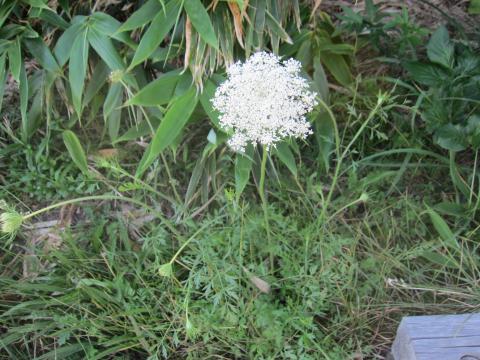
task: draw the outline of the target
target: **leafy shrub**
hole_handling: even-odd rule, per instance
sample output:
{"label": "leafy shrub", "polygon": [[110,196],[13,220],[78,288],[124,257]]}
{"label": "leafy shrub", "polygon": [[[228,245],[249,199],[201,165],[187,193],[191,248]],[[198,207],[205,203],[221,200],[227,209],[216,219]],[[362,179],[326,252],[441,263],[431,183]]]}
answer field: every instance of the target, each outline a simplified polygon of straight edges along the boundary
{"label": "leafy shrub", "polygon": [[429,132],[433,133],[435,142],[443,148],[453,151],[460,151],[469,148],[478,149],[480,145],[480,112],[479,108],[480,94],[480,59],[474,51],[464,44],[456,44],[451,40],[446,27],[440,27],[432,36],[427,45],[427,51],[428,61],[418,62],[409,62],[404,65],[414,81],[428,88],[420,93],[421,104],[420,108],[421,114]]}

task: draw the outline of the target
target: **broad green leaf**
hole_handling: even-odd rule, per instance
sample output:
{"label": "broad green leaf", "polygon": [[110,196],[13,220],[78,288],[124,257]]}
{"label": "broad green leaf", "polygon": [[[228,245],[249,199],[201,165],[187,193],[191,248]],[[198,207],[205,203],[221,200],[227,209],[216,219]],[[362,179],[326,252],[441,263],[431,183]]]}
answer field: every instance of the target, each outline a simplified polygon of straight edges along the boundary
{"label": "broad green leaf", "polygon": [[148,29],[142,37],[129,68],[132,68],[147,59],[157,48],[174,25],[181,5],[176,1],[170,1],[166,7],[165,12],[159,11],[151,23]]}
{"label": "broad green leaf", "polygon": [[200,101],[203,108],[212,122],[213,122],[216,127],[219,128],[219,114],[213,107],[211,100],[214,97],[217,86],[210,80],[206,80],[203,91],[200,97]]}
{"label": "broad green leaf", "polygon": [[163,11],[159,0],[149,0],[140,8],[131,15],[120,27],[116,32],[122,32],[136,29],[146,24],[152,20],[160,11]]}
{"label": "broad green leaf", "polygon": [[6,61],[6,54],[1,54],[0,57],[0,114],[1,112],[2,106],[6,81],[7,80]]}
{"label": "broad green leaf", "polygon": [[72,99],[74,107],[79,119],[81,118],[82,108],[82,97],[87,69],[88,63],[88,52],[89,48],[87,36],[88,32],[88,27],[84,31],[78,34],[72,46],[69,67],[69,79],[72,95]]}
{"label": "broad green leaf", "polygon": [[56,44],[53,51],[59,65],[63,67],[67,62],[70,56],[71,50],[74,42],[78,34],[83,30],[84,26],[84,21],[86,17],[77,18],[77,23],[73,24],[61,35]]}
{"label": "broad green leaf", "polygon": [[158,156],[162,151],[172,143],[182,130],[196,107],[198,100],[196,96],[196,90],[193,86],[190,90],[181,96],[173,100],[159,126],[137,169],[136,175],[137,177],[141,176],[148,167]]}
{"label": "broad green leaf", "polygon": [[318,49],[323,52],[329,52],[333,54],[342,55],[353,55],[355,50],[355,49],[352,45],[348,44],[325,43],[319,44]]}
{"label": "broad green leaf", "polygon": [[24,2],[33,7],[43,8],[45,9],[49,9],[48,5],[42,0],[21,0]]}
{"label": "broad green leaf", "polygon": [[90,16],[90,22],[93,23],[93,27],[100,33],[107,36],[124,43],[128,45],[133,48],[137,47],[136,46],[135,42],[126,34],[118,31],[121,25],[121,23],[113,17],[108,14],[101,12],[96,12]]}
{"label": "broad green leaf", "polygon": [[239,200],[240,196],[243,192],[248,182],[253,164],[253,157],[254,149],[251,144],[246,147],[245,154],[237,153],[235,161],[235,190],[237,201]]}
{"label": "broad green leaf", "polygon": [[316,90],[321,97],[324,102],[329,103],[329,94],[328,81],[324,69],[322,65],[319,57],[314,58],[314,67],[313,80],[314,80],[313,84]]}
{"label": "broad green leaf", "polygon": [[20,102],[20,107],[22,122],[22,140],[26,143],[30,135],[30,131],[31,127],[28,122],[27,109],[28,105],[29,91],[29,87],[27,75],[25,67],[23,61],[22,62],[20,68],[19,80]]}
{"label": "broad green leaf", "polygon": [[287,167],[294,176],[297,177],[297,168],[294,156],[287,143],[286,142],[282,142],[278,144],[277,143],[275,150],[276,155],[277,155],[283,164],[287,166]]}
{"label": "broad green leaf", "polygon": [[480,14],[480,0],[471,0],[470,3],[470,5],[468,11],[471,14],[475,14],[473,15]]}
{"label": "broad green leaf", "polygon": [[189,181],[185,195],[184,203],[186,209],[192,200],[194,194],[200,180],[205,169],[205,165],[206,157],[201,155],[197,160]]}
{"label": "broad green leaf", "polygon": [[193,83],[193,79],[192,75],[190,71],[186,71],[180,75],[174,92],[174,97],[177,97],[183,94],[188,91],[191,87]]}
{"label": "broad green leaf", "polygon": [[461,151],[466,149],[468,145],[467,137],[462,126],[450,124],[446,124],[435,131],[434,135],[434,139],[436,143],[445,149],[457,152],[457,151]]}
{"label": "broad green leaf", "polygon": [[90,103],[95,96],[105,84],[107,81],[109,73],[109,69],[107,65],[103,62],[97,62],[92,74],[91,78],[86,88],[83,103],[84,107]]}
{"label": "broad green leaf", "polygon": [[155,106],[168,104],[167,103],[171,100],[180,76],[180,70],[174,70],[163,75],[140,90],[134,97],[127,101],[126,105]]}
{"label": "broad green leaf", "polygon": [[203,40],[207,43],[213,47],[218,50],[218,40],[215,33],[209,16],[205,8],[200,0],[184,0],[184,6],[185,10],[190,19],[193,26]]}
{"label": "broad green leaf", "polygon": [[103,113],[104,117],[106,117],[114,111],[117,106],[117,100],[118,98],[122,98],[123,94],[123,88],[122,84],[117,82],[118,83],[112,83],[107,94],[103,107]]}
{"label": "broad green leaf", "polygon": [[127,132],[115,140],[113,143],[117,143],[125,141],[129,141],[137,139],[142,136],[146,136],[153,133],[158,127],[160,123],[160,119],[156,117],[150,117],[149,121],[145,120],[140,123],[140,124],[132,126]]}
{"label": "broad green leaf", "polygon": [[110,87],[107,96],[105,100],[103,109],[105,122],[107,125],[109,136],[113,143],[118,136],[118,132],[120,127],[121,111],[120,107],[122,103],[123,95],[123,87],[121,83],[113,83]]}
{"label": "broad green leaf", "polygon": [[0,7],[0,27],[1,29],[5,21],[9,16],[11,12],[16,4],[16,1],[12,1],[8,2],[2,2],[2,4]]}
{"label": "broad green leaf", "polygon": [[454,234],[448,225],[439,214],[432,209],[428,207],[427,211],[434,226],[436,230],[442,239],[450,246],[455,249],[458,249],[458,244],[456,238]]}
{"label": "broad green leaf", "polygon": [[33,39],[24,39],[25,44],[30,52],[38,63],[45,69],[50,72],[59,74],[61,72],[60,68],[50,50],[45,44],[41,38],[37,38]]}
{"label": "broad green leaf", "polygon": [[453,67],[454,53],[454,47],[450,40],[447,28],[444,26],[440,26],[433,34],[430,40],[427,45],[427,53],[429,60],[433,62],[449,68]]}
{"label": "broad green leaf", "polygon": [[335,145],[334,138],[334,126],[333,121],[327,111],[322,111],[318,116],[315,122],[315,129],[314,133],[318,144],[319,150],[319,160],[321,168],[326,172],[328,172],[330,165],[330,159],[334,145]]}
{"label": "broad green leaf", "polygon": [[18,82],[20,81],[20,74],[23,61],[22,58],[21,54],[21,50],[20,39],[18,38],[13,42],[12,42],[8,50],[9,64],[10,72],[11,72],[14,79]]}
{"label": "broad green leaf", "polygon": [[269,27],[272,32],[285,42],[289,44],[293,44],[292,40],[288,34],[273,16],[267,10],[266,14],[267,14],[266,20]]}
{"label": "broad green leaf", "polygon": [[321,53],[321,60],[325,66],[339,83],[344,86],[348,86],[352,81],[353,78],[348,65],[343,56],[330,53]]}
{"label": "broad green leaf", "polygon": [[39,18],[59,29],[64,30],[65,30],[69,27],[69,23],[67,22],[60,16],[55,12],[50,9],[36,8],[32,9],[29,15],[30,18]]}
{"label": "broad green leaf", "polygon": [[85,174],[89,173],[87,161],[87,158],[79,140],[73,132],[69,130],[65,130],[63,133],[63,139],[69,153],[72,159],[79,169]]}
{"label": "broad green leaf", "polygon": [[119,70],[125,70],[125,65],[122,59],[113,44],[110,38],[103,34],[99,33],[93,26],[89,28],[88,35],[88,39],[90,44],[94,49],[97,53],[108,66],[112,71]]}
{"label": "broad green leaf", "polygon": [[418,62],[408,62],[404,64],[404,68],[409,72],[413,79],[415,81],[421,84],[429,86],[435,86],[443,84],[447,76],[444,70],[439,66],[435,64]]}

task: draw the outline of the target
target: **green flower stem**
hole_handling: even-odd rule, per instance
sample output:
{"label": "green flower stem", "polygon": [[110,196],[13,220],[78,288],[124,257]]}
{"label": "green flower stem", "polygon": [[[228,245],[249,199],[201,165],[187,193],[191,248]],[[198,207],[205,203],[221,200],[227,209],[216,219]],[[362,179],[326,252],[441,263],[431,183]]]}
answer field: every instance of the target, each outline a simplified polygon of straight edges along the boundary
{"label": "green flower stem", "polygon": [[259,184],[259,193],[262,203],[262,207],[264,215],[264,219],[267,235],[267,242],[270,249],[270,264],[272,273],[274,269],[274,260],[273,253],[271,249],[272,244],[270,227],[269,224],[268,209],[267,202],[265,194],[265,183],[266,167],[268,156],[268,152],[266,146],[263,146],[263,150],[261,166],[261,174]]}
{"label": "green flower stem", "polygon": [[41,214],[62,206],[68,205],[81,202],[95,200],[116,200],[120,201],[129,202],[140,206],[146,209],[153,214],[157,216],[168,229],[175,235],[180,236],[180,235],[173,225],[166,219],[158,211],[142,202],[138,200],[130,198],[114,195],[92,195],[63,201],[32,212],[23,216],[23,221],[24,221],[37,216]]}

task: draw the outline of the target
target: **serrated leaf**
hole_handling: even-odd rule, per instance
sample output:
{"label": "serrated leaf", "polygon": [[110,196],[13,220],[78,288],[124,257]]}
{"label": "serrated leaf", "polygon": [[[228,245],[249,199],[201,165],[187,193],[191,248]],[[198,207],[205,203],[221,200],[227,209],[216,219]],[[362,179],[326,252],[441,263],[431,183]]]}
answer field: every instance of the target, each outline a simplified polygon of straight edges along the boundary
{"label": "serrated leaf", "polygon": [[193,26],[203,40],[207,43],[213,47],[218,50],[218,40],[209,16],[205,8],[200,0],[184,0],[184,7],[190,19]]}
{"label": "serrated leaf", "polygon": [[141,176],[148,167],[159,155],[163,150],[173,143],[175,139],[180,133],[192,114],[197,104],[198,100],[196,93],[196,89],[192,87],[189,91],[178,97],[173,100],[159,126],[149,146],[143,156],[137,169],[136,175],[137,177]]}
{"label": "serrated leaf", "polygon": [[69,130],[65,130],[63,133],[63,139],[69,153],[72,159],[79,169],[85,174],[89,173],[88,169],[87,158],[79,140],[73,132]]}
{"label": "serrated leaf", "polygon": [[450,40],[449,34],[447,28],[444,26],[440,26],[433,34],[430,40],[427,45],[427,53],[429,60],[433,62],[449,68],[453,67],[454,51],[454,47]]}
{"label": "serrated leaf", "polygon": [[404,68],[409,72],[413,79],[415,81],[421,84],[429,86],[435,86],[440,85],[444,82],[447,75],[440,66],[434,64],[418,62],[408,62],[404,64]]}

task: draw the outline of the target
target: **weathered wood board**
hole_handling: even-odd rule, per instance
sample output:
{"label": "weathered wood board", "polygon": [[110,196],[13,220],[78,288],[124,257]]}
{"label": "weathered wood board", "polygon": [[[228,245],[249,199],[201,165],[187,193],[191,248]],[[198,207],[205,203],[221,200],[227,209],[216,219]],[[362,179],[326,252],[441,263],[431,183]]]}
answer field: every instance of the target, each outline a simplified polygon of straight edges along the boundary
{"label": "weathered wood board", "polygon": [[401,322],[397,331],[396,338],[392,347],[392,355],[395,360],[480,360],[480,313],[474,314],[450,315],[419,316],[404,317]]}

